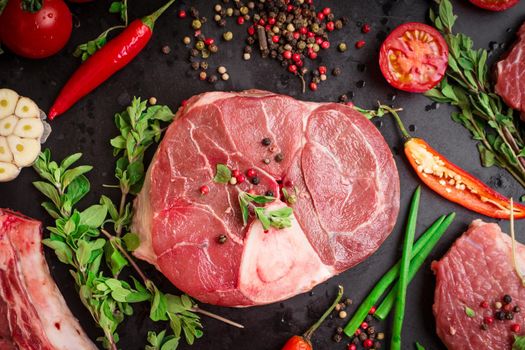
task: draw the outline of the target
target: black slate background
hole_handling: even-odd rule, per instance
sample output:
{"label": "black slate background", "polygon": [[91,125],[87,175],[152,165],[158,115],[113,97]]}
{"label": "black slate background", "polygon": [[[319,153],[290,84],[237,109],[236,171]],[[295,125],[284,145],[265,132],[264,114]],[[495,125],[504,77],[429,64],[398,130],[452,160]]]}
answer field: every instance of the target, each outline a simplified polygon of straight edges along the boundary
{"label": "black slate background", "polygon": [[[220,82],[213,86],[188,76],[187,51],[181,41],[189,32],[189,19],[179,20],[175,10],[195,5],[210,19],[215,2],[202,1],[179,1],[158,21],[154,37],[143,53],[127,67],[53,123],[53,133],[46,145],[58,159],[74,152],[84,152],[83,163],[96,165],[89,177],[92,182],[92,194],[82,203],[86,206],[102,194],[117,195],[100,185],[114,183],[113,173],[114,162],[108,140],[116,134],[112,116],[127,105],[132,96],[156,96],[159,102],[175,108],[185,99],[197,93],[213,90],[238,90],[257,88],[288,94],[300,99],[318,101],[335,101],[343,93],[354,92],[356,105],[371,108],[377,100],[391,103],[392,93],[396,96],[394,104],[406,108],[402,116],[407,124],[415,128],[414,134],[425,139],[450,159],[506,195],[517,198],[525,192],[508,173],[495,168],[481,168],[475,144],[466,130],[451,121],[449,107],[428,108],[432,104],[425,96],[396,92],[382,79],[377,64],[377,52],[381,41],[392,28],[406,21],[425,21],[430,1],[416,0],[345,0],[317,1],[318,6],[329,6],[338,15],[350,17],[351,21],[343,30],[332,35],[332,48],[318,59],[329,67],[339,66],[343,68],[343,74],[322,84],[317,92],[301,94],[299,81],[291,77],[275,61],[260,59],[257,54],[248,63],[242,60],[242,40],[246,29],[230,22],[237,40],[220,46],[221,53],[209,62],[227,65],[231,78],[228,82]],[[399,150],[402,144],[398,133],[390,119],[375,121],[394,152],[400,175],[402,192],[400,217],[392,235],[373,256],[356,267],[316,287],[311,293],[298,296],[282,303],[246,309],[229,309],[204,305],[208,309],[243,323],[247,329],[239,330],[204,317],[205,336],[191,347],[183,345],[180,349],[279,349],[289,336],[301,333],[322,313],[334,296],[337,284],[343,284],[349,297],[359,302],[381,276],[399,256],[403,225],[410,196],[418,182]],[[8,87],[34,99],[44,110],[48,109],[59,90],[80,63],[70,55],[76,45],[92,38],[118,20],[106,12],[110,2],[99,0],[89,4],[71,5],[76,26],[69,44],[64,51],[52,58],[36,61],[19,58],[9,53],[0,56],[0,87]],[[404,348],[411,349],[417,340],[428,349],[444,349],[436,334],[431,308],[435,281],[429,267],[431,260],[439,258],[477,215],[449,203],[424,188],[418,231],[423,230],[440,214],[456,211],[459,216],[409,287],[406,321],[403,332]],[[455,29],[472,36],[479,47],[494,47],[492,59],[500,55],[512,41],[516,30],[525,17],[525,1],[505,13],[492,13],[476,9],[464,0],[453,2],[459,18]],[[43,198],[30,185],[37,177],[31,169],[25,169],[16,181],[0,185],[0,207],[9,207],[49,223],[48,217],[39,205]],[[72,280],[66,270],[50,252],[45,250],[52,273],[70,306],[92,339],[96,339],[100,333],[79,301]],[[135,313],[119,331],[121,337],[120,348],[132,350],[144,348],[148,329],[158,329],[148,320],[146,308],[136,307]],[[345,349],[346,342],[336,345],[330,339],[335,327],[344,324],[340,319],[329,319],[313,340],[315,349]],[[130,19],[142,16],[161,6],[162,0],[130,1]],[[176,291],[155,269],[142,263],[146,271],[166,290]],[[343,40],[352,48],[343,54],[337,53],[335,44]],[[223,31],[210,22],[205,28],[217,38]],[[370,34],[361,34],[359,24],[367,22],[373,26]],[[356,51],[352,46],[359,38],[368,41],[365,48]],[[173,51],[165,56],[160,49],[167,44]],[[386,322],[375,327],[388,332],[390,323]],[[356,83],[362,79],[366,82],[365,88],[357,88]],[[367,68],[363,73],[357,68],[362,62]],[[503,229],[508,230],[508,223],[502,223]]]}

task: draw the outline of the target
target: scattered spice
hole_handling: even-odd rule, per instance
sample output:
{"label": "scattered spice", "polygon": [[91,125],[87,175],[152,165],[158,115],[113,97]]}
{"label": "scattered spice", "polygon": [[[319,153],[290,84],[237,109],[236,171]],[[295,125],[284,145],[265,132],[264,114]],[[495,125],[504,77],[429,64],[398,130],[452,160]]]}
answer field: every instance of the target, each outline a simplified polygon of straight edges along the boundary
{"label": "scattered spice", "polygon": [[518,324],[514,324],[511,326],[511,330],[513,333],[517,333],[520,332],[521,328],[522,327]]}
{"label": "scattered spice", "polygon": [[223,234],[219,235],[217,240],[219,244],[224,244],[227,240],[227,236]]}
{"label": "scattered spice", "polygon": [[338,50],[341,52],[343,52],[347,51],[348,47],[347,49],[347,44],[343,42],[344,43],[340,43],[338,46]]}
{"label": "scattered spice", "polygon": [[167,55],[171,52],[171,48],[167,45],[164,45],[161,50],[163,54]]}
{"label": "scattered spice", "polygon": [[187,36],[183,38],[183,42],[185,45],[189,45],[191,42],[191,38]]}
{"label": "scattered spice", "polygon": [[343,339],[341,334],[336,334],[338,333],[334,334],[332,339],[335,341],[333,342],[340,343],[342,340]]}
{"label": "scattered spice", "polygon": [[507,294],[503,296],[502,301],[506,304],[510,304],[512,301],[512,297],[509,295]]}
{"label": "scattered spice", "polygon": [[366,43],[364,40],[360,40],[356,42],[355,47],[358,49],[360,49],[364,47]]}
{"label": "scattered spice", "polygon": [[221,79],[225,81],[229,80],[230,77],[229,74],[225,73],[221,75]]}
{"label": "scattered spice", "polygon": [[370,32],[371,28],[371,26],[370,25],[365,23],[362,27],[361,30],[364,34],[365,32],[365,34]]}
{"label": "scattered spice", "polygon": [[339,318],[343,319],[347,317],[348,315],[346,311],[342,310],[343,311],[340,311],[338,315],[339,317]]}
{"label": "scattered spice", "polygon": [[260,178],[256,176],[251,179],[251,183],[254,185],[258,185],[260,182]]}
{"label": "scattered spice", "polygon": [[228,32],[223,33],[223,39],[226,41],[231,41],[233,38],[233,33],[230,31],[226,31]]}
{"label": "scattered spice", "polygon": [[284,155],[282,153],[278,153],[275,157],[276,158],[274,158],[276,162],[280,162],[284,159]]}
{"label": "scattered spice", "polygon": [[155,97],[150,97],[148,101],[150,105],[156,105],[157,103],[157,98]]}
{"label": "scattered spice", "polygon": [[261,142],[263,146],[267,146],[271,145],[271,139],[267,137],[263,138]]}

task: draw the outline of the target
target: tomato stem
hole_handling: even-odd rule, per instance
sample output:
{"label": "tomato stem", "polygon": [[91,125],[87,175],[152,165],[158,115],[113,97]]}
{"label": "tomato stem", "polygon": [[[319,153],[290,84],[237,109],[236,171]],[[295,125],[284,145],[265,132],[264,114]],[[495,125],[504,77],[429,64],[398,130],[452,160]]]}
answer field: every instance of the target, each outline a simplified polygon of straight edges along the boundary
{"label": "tomato stem", "polygon": [[412,138],[411,136],[406,129],[401,119],[396,110],[386,105],[379,106],[388,111],[393,117],[396,122],[397,125],[400,130],[405,141]]}
{"label": "tomato stem", "polygon": [[170,0],[164,5],[160,8],[151,14],[147,16],[142,19],[142,22],[147,26],[153,31],[154,25],[157,19],[172,5],[175,0]]}
{"label": "tomato stem", "polygon": [[343,288],[340,284],[338,287],[338,293],[336,298],[333,303],[325,312],[318,321],[309,328],[303,335],[304,339],[310,341],[311,338],[313,334],[319,327],[330,314],[334,309],[341,299],[343,294]]}

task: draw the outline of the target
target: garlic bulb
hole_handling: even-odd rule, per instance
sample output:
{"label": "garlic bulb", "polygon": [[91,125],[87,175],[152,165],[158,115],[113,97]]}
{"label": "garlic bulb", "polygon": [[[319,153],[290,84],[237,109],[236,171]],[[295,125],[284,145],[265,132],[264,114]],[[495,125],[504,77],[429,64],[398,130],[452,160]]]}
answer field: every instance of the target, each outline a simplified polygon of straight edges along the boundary
{"label": "garlic bulb", "polygon": [[40,111],[37,105],[29,98],[20,96],[14,91],[6,88],[0,90],[0,182],[4,182],[12,180],[17,177],[20,172],[21,168],[31,166],[38,156],[41,149],[41,142],[45,127],[40,115]]}

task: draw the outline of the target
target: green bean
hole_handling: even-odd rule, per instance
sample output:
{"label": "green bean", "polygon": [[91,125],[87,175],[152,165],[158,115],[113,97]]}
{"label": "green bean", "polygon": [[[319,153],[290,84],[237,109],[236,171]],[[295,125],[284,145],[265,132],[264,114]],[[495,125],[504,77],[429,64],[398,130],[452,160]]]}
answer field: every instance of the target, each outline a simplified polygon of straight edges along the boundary
{"label": "green bean", "polygon": [[[428,256],[455,218],[455,213],[450,213],[438,228],[431,238],[431,239],[418,254],[415,249],[414,249],[409,271],[409,284]],[[381,320],[385,320],[394,305],[396,294],[396,287],[394,287],[387,295],[379,306],[374,314],[375,317]]]}
{"label": "green bean", "polygon": [[[393,283],[397,277],[399,272],[399,262],[389,269],[374,287],[369,294],[363,301],[360,306],[356,311],[344,330],[345,334],[352,337],[368,314],[370,309],[378,302],[381,297]],[[434,236],[434,233],[438,230],[445,219],[444,215],[439,218],[425,231],[414,245],[413,252],[414,255],[420,252]]]}
{"label": "green bean", "polygon": [[399,280],[397,286],[397,296],[395,306],[390,350],[401,350],[401,334],[405,311],[406,295],[406,291],[408,283],[408,275],[412,254],[412,250],[416,227],[420,196],[420,188],[419,185],[413,195],[410,208],[403,247],[402,256],[400,265]]}

